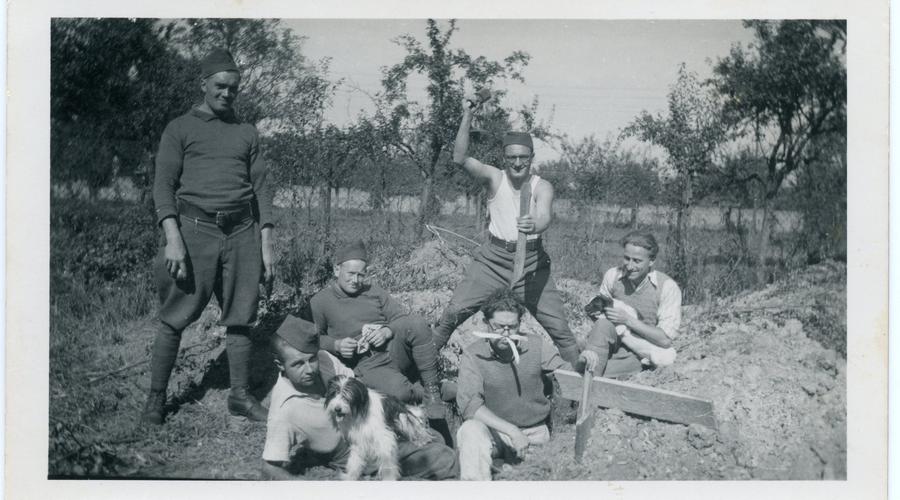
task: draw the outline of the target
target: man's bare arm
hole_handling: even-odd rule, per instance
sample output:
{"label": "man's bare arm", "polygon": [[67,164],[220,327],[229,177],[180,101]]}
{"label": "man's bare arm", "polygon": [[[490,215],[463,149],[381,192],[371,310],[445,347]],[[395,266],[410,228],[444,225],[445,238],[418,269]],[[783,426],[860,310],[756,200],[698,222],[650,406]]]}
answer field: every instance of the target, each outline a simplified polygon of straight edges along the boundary
{"label": "man's bare arm", "polygon": [[297,476],[289,472],[283,467],[272,462],[262,460],[261,471],[264,478],[272,480],[296,480]]}
{"label": "man's bare arm", "polygon": [[494,189],[499,182],[500,172],[497,168],[485,164],[472,157],[467,156],[467,152],[469,144],[469,135],[473,113],[473,109],[470,107],[471,97],[463,100],[463,113],[460,125],[455,140],[453,154],[453,162],[461,166],[466,170],[468,174],[485,183],[490,183]]}
{"label": "man's bare arm", "polygon": [[537,186],[533,194],[535,206],[533,213],[517,218],[517,226],[519,230],[527,234],[541,234],[548,229],[553,219],[552,206],[554,195],[554,191],[552,185],[548,182],[542,180]]}

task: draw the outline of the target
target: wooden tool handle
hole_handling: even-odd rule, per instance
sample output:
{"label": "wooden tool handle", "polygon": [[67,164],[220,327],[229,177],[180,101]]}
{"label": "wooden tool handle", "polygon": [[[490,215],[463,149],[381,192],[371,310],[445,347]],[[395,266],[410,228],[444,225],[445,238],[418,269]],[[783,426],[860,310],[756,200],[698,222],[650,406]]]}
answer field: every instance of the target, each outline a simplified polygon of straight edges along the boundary
{"label": "wooden tool handle", "polygon": [[[527,235],[520,231],[518,234],[514,264],[513,273],[509,283],[510,288],[514,288],[519,279],[524,275],[524,268],[527,239]],[[520,205],[519,216],[529,215],[531,200],[531,183],[529,178],[523,185],[520,191]]]}
{"label": "wooden tool handle", "polygon": [[583,421],[589,414],[591,409],[589,402],[594,373],[592,370],[586,370],[583,376],[583,381],[581,403],[579,407],[579,412],[578,421]]}

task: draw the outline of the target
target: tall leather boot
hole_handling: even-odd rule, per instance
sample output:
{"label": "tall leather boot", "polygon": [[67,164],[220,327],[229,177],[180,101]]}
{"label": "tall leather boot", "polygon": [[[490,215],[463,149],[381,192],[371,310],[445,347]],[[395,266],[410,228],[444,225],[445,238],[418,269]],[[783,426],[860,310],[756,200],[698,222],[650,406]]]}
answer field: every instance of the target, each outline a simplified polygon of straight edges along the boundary
{"label": "tall leather boot", "polygon": [[441,390],[437,384],[424,384],[425,394],[423,402],[425,407],[426,413],[429,419],[429,425],[440,434],[448,446],[453,447],[452,433],[450,431],[448,423],[446,419],[446,408],[441,398]]}
{"label": "tall leather boot", "polygon": [[226,329],[226,349],[229,365],[229,374],[231,389],[228,399],[228,410],[230,414],[245,417],[253,421],[266,422],[268,410],[259,403],[248,391],[249,381],[249,366],[252,344],[248,336],[248,328],[231,326]]}
{"label": "tall leather boot", "polygon": [[230,414],[238,416],[244,416],[250,420],[263,422],[267,420],[268,410],[264,407],[248,392],[246,387],[233,387],[230,392],[227,405]]}

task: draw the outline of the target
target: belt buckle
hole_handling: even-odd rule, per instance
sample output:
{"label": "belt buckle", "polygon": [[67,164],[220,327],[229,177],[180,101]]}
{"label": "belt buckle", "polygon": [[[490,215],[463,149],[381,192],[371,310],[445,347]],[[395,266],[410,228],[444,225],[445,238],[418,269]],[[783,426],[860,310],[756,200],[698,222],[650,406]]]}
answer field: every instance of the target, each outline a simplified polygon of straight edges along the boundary
{"label": "belt buckle", "polygon": [[215,217],[216,225],[221,228],[225,228],[229,223],[229,215],[227,212],[217,211]]}

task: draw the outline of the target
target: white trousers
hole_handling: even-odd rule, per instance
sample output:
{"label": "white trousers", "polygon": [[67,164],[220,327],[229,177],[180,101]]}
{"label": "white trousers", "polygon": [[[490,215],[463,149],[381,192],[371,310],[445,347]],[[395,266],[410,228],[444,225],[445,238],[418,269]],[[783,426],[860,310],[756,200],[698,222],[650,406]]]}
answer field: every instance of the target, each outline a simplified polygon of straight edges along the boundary
{"label": "white trousers", "polygon": [[[456,436],[456,440],[459,452],[460,480],[479,480],[488,481],[492,480],[491,471],[492,459],[497,457],[514,455],[511,438],[507,434],[497,431],[491,432],[487,425],[479,421],[470,419],[464,422],[458,430]],[[550,438],[549,429],[545,424],[533,427],[520,429],[529,440],[531,445],[546,444]]]}

